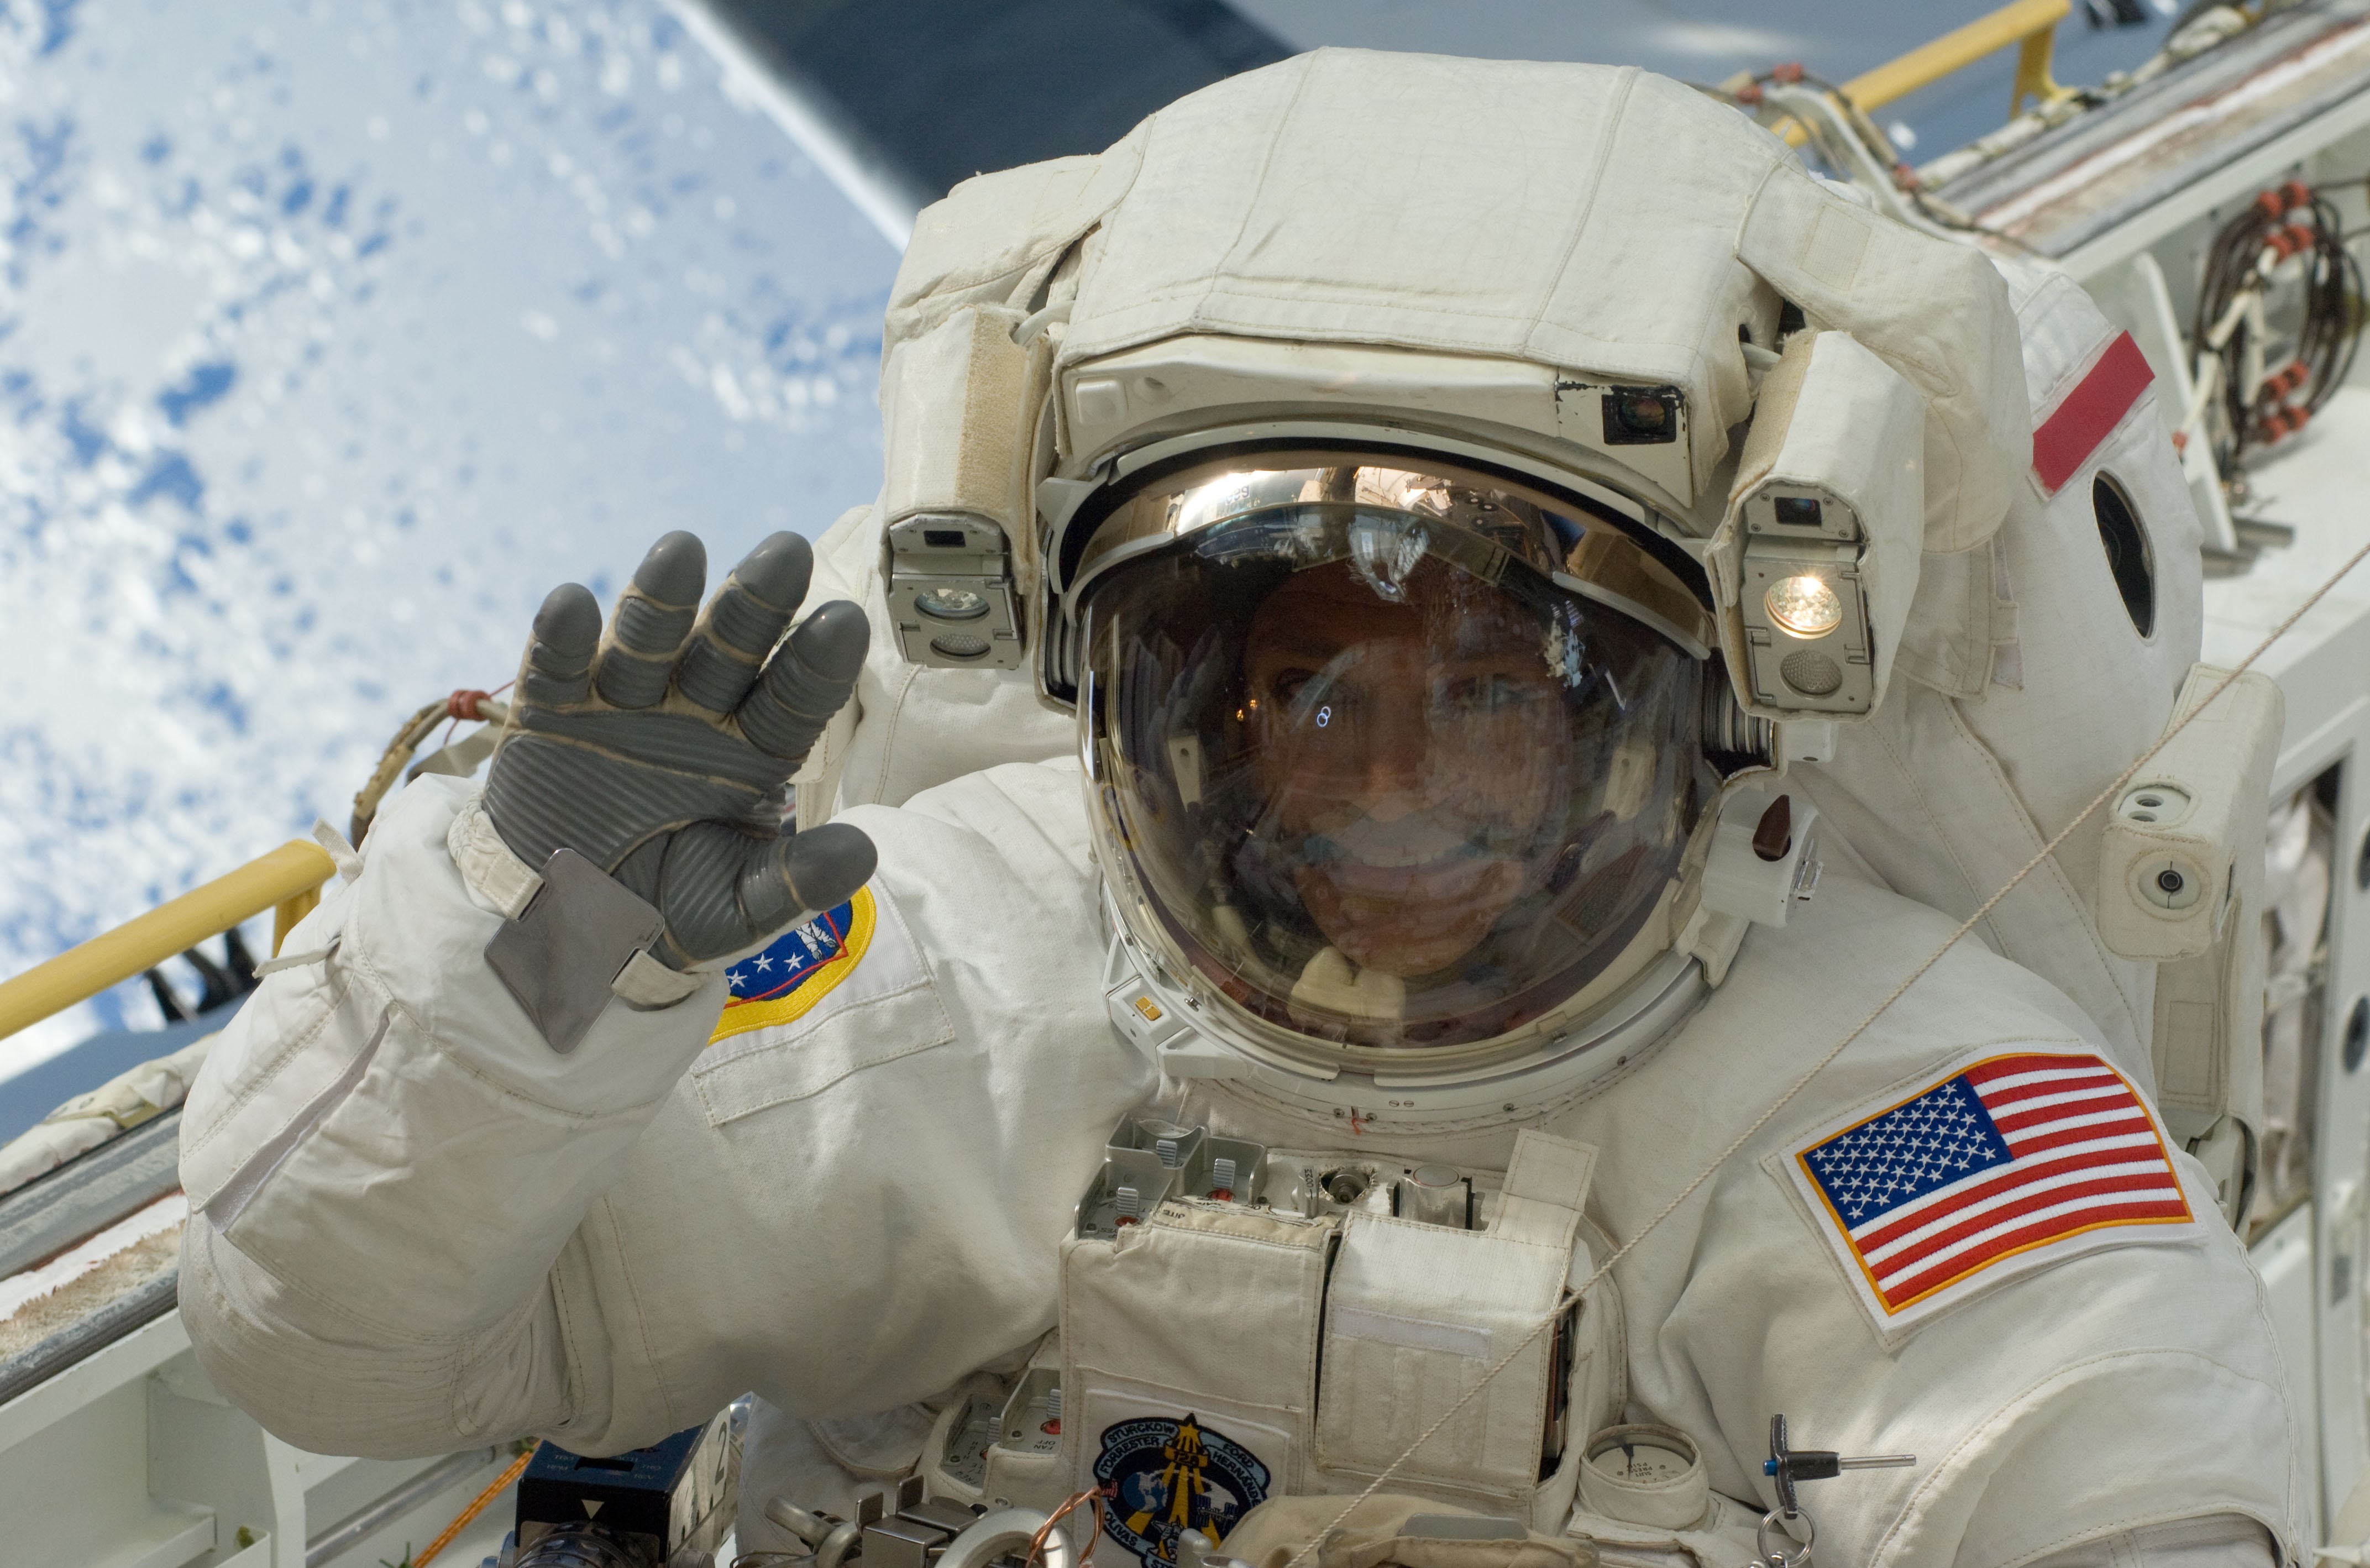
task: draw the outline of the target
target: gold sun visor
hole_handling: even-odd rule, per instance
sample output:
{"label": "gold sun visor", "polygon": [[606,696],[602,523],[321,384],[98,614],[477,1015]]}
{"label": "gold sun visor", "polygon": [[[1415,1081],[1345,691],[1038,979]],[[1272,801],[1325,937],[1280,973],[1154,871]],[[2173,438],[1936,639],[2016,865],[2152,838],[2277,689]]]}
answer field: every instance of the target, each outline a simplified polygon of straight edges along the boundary
{"label": "gold sun visor", "polygon": [[1477,471],[1335,455],[1267,454],[1202,466],[1152,481],[1103,519],[1074,570],[1084,723],[1103,860],[1135,938],[1266,1044],[1323,1056],[1491,1052],[1498,1043],[1624,981],[1669,946],[1664,922],[1688,836],[1718,780],[1705,771],[1702,726],[1710,617],[1677,575],[1605,518],[1539,490]]}
{"label": "gold sun visor", "polygon": [[1202,463],[1143,488],[1107,514],[1094,529],[1068,578],[1074,592],[1114,563],[1188,535],[1275,508],[1363,506],[1445,525],[1433,533],[1433,550],[1493,582],[1510,560],[1527,566],[1566,590],[1614,608],[1666,636],[1695,658],[1706,658],[1715,642],[1711,616],[1674,573],[1598,510],[1503,477],[1428,459],[1418,468],[1397,457],[1357,461],[1337,452],[1265,453]]}

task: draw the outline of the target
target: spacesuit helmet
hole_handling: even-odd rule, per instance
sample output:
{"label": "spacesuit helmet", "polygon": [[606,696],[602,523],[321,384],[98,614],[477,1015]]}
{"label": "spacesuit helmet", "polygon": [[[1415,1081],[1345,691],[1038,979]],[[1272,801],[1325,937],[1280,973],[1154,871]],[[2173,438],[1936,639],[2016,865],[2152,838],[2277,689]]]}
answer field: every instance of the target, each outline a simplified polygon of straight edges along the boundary
{"label": "spacesuit helmet", "polygon": [[[1980,251],[1886,220],[1806,172],[1766,131],[1674,81],[1606,69],[1328,52],[1233,77],[1169,106],[1103,154],[980,177],[920,214],[885,321],[882,579],[887,626],[906,662],[947,670],[945,691],[987,704],[1026,669],[1048,705],[1076,709],[1109,929],[1104,984],[1113,1022],[1172,1077],[1245,1078],[1304,1107],[1442,1123],[1565,1096],[1659,1036],[1726,973],[1749,921],[1780,922],[1813,832],[1755,836],[1792,764],[1819,761],[1885,700],[1927,551],[1956,571],[1920,618],[1916,666],[1930,675],[1983,666],[1996,641],[1975,571],[2031,458],[2020,340],[2005,283]],[[1526,95],[1532,118],[1409,119],[1405,102]]]}
{"label": "spacesuit helmet", "polygon": [[1684,558],[1582,492],[1424,452],[1306,447],[1202,455],[1143,478],[1091,526],[1073,575],[1078,698],[1099,847],[1119,917],[1156,963],[1270,1052],[1375,1066],[1413,1050],[1486,1056],[1610,993],[1670,945],[1668,920],[1688,841],[1722,777],[1707,749],[1706,714],[1733,706],[1710,660],[1711,621]]}

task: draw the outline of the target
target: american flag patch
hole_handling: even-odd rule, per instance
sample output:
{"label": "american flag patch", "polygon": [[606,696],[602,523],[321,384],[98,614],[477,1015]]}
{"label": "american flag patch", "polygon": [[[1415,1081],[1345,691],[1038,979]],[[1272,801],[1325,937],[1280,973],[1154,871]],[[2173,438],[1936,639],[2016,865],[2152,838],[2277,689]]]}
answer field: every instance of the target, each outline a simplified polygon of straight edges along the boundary
{"label": "american flag patch", "polygon": [[1964,1297],[1979,1275],[1986,1285],[2094,1248],[2138,1239],[2120,1228],[2181,1228],[2148,1238],[2168,1240],[2192,1235],[2197,1223],[2154,1115],[2123,1076],[2096,1055],[2027,1053],[1988,1058],[1883,1110],[1857,1112],[1794,1153],[1794,1174],[1880,1325],[1899,1326]]}

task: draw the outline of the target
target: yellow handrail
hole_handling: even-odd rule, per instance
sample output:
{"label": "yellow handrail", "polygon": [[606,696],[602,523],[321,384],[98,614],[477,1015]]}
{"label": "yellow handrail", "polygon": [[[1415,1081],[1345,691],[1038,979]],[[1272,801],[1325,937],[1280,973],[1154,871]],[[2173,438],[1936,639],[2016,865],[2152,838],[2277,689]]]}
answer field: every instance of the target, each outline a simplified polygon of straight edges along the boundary
{"label": "yellow handrail", "polygon": [[[2020,49],[2012,87],[2008,119],[2016,118],[2028,96],[2048,102],[2065,94],[2051,76],[2054,28],[2070,13],[2071,0],[2015,0],[2006,6],[1849,80],[1839,90],[1863,113],[1889,104],[2013,44]],[[1808,137],[1799,122],[1787,121],[1782,133],[1787,142],[1799,147]]]}
{"label": "yellow handrail", "polygon": [[328,854],[316,843],[297,839],[5,982],[0,982],[0,1039],[80,1002],[266,910],[275,909],[274,951],[294,923],[318,901],[318,888],[336,870]]}
{"label": "yellow handrail", "polygon": [[[1845,83],[1843,90],[1859,109],[1870,110],[1888,104],[2012,44],[2023,44],[2025,56],[2032,55],[2034,39],[2050,40],[2055,26],[2070,13],[2070,0],[2017,0]],[[2044,48],[2040,56],[2040,73],[2045,79],[2048,52]],[[2026,59],[2020,57],[2019,82],[2024,84]]]}

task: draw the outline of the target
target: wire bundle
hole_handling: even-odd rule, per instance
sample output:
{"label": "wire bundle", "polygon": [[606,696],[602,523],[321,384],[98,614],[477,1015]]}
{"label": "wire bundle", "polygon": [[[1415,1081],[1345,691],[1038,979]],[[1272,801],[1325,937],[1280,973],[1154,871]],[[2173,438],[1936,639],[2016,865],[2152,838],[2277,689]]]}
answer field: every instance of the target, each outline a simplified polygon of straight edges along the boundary
{"label": "wire bundle", "polygon": [[[1696,85],[1697,90],[1746,112],[1766,127],[1778,130],[1791,122],[1836,178],[1850,183],[1888,182],[1904,208],[1893,215],[1920,220],[1937,230],[1973,236],[2022,251],[2029,248],[2014,237],[1985,228],[1938,197],[1916,169],[1904,159],[1891,139],[1842,86],[1806,70],[1800,63],[1786,63],[1758,73],[1740,74],[1716,86]],[[2086,105],[2098,101],[2095,95],[2081,91],[2071,96]]]}
{"label": "wire bundle", "polygon": [[[2226,476],[2248,448],[2271,445],[2300,431],[2343,381],[2353,363],[2361,327],[2362,272],[2348,248],[2334,203],[2300,181],[2264,191],[2216,235],[2207,250],[2191,338],[2203,376],[2208,357],[2218,359],[2220,421],[2214,455]],[[2290,260],[2300,260],[2298,315],[2292,340],[2275,340],[2262,308]]]}

